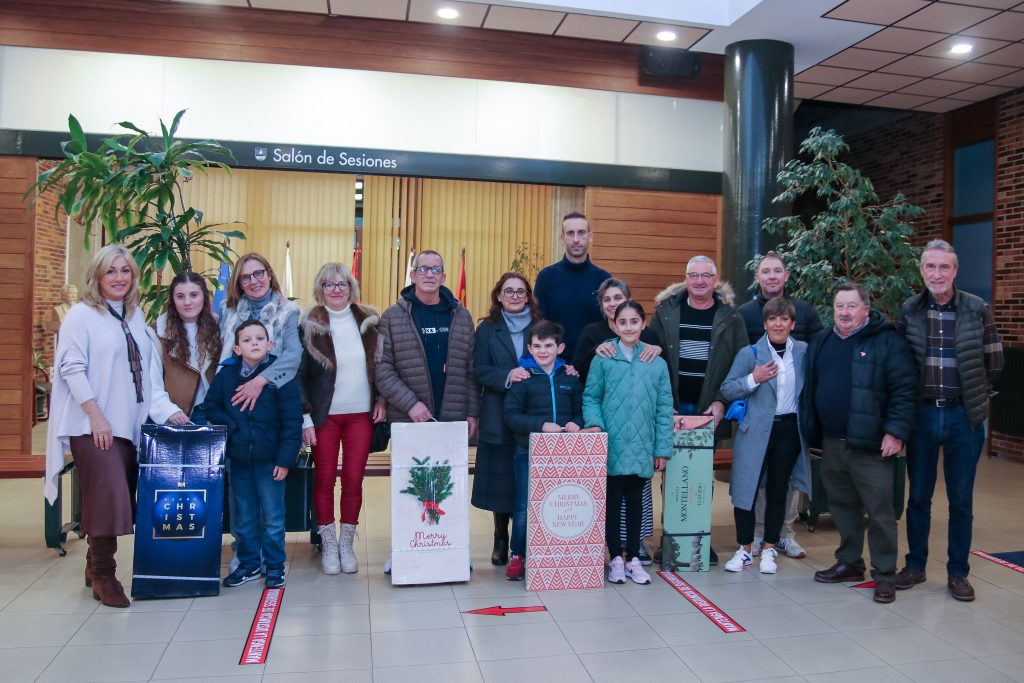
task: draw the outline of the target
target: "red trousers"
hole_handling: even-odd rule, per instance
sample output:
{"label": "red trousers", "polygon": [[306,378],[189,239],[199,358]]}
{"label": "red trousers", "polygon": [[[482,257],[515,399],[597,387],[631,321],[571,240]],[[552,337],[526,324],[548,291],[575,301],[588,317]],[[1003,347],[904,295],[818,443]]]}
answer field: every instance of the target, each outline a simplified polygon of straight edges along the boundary
{"label": "red trousers", "polygon": [[323,425],[315,428],[316,444],[312,448],[315,468],[314,475],[313,500],[318,524],[334,523],[334,504],[333,495],[339,460],[339,447],[343,448],[341,472],[341,490],[339,517],[340,523],[357,524],[362,501],[362,484],[369,453],[373,428],[370,413],[362,413],[329,415]]}

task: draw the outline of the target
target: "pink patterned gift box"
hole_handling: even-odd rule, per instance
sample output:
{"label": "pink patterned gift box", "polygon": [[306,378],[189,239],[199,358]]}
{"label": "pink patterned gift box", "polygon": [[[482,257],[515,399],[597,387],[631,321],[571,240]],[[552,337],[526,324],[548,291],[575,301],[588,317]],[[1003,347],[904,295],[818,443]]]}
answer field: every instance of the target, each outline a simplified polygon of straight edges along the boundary
{"label": "pink patterned gift box", "polygon": [[533,433],[530,440],[530,471],[526,566],[526,589],[530,591],[602,588],[604,584],[604,535],[606,500],[607,439],[606,433]]}

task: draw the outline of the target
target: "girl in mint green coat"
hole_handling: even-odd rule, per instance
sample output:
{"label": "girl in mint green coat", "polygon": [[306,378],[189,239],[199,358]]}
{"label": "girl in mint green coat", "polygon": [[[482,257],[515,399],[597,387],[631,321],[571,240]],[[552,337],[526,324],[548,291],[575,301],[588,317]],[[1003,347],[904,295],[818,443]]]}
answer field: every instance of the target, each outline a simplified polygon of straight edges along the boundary
{"label": "girl in mint green coat", "polygon": [[[646,364],[639,359],[643,346],[638,337],[644,328],[645,314],[641,305],[634,301],[626,301],[619,305],[614,314],[614,326],[619,335],[616,356],[609,358],[596,357],[589,372],[583,398],[583,413],[586,426],[607,432],[609,448],[607,475],[606,540],[611,558],[607,580],[614,583],[624,583],[627,577],[640,584],[649,584],[651,579],[640,563],[639,552],[643,489],[645,481],[664,468],[666,459],[672,456],[673,402],[667,364],[659,357]],[[624,500],[626,513],[626,552],[630,562],[624,562],[620,530],[620,511]]]}

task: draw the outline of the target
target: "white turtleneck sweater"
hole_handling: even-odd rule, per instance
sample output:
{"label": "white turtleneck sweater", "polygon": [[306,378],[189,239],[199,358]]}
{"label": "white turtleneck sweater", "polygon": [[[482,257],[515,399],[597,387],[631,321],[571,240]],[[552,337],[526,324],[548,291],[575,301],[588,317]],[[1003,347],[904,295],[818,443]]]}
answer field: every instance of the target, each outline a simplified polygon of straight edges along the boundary
{"label": "white turtleneck sweater", "polygon": [[351,305],[340,311],[334,311],[325,307],[329,315],[331,334],[337,365],[336,379],[329,414],[345,414],[369,412],[371,408],[371,392],[366,369],[366,358],[360,332],[351,311]]}

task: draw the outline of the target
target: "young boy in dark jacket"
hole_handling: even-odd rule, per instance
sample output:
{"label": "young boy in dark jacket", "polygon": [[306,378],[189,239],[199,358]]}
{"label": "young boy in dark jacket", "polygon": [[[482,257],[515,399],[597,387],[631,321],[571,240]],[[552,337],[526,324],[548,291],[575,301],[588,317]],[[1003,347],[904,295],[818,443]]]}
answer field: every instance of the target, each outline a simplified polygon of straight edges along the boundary
{"label": "young boy in dark jacket", "polygon": [[505,423],[514,434],[517,445],[514,457],[516,500],[510,544],[512,554],[507,565],[506,578],[513,581],[523,580],[525,572],[526,524],[529,478],[529,446],[530,434],[536,432],[578,432],[583,424],[582,407],[582,387],[578,377],[566,374],[564,361],[558,357],[564,350],[564,330],[559,324],[544,319],[530,327],[528,348],[532,357],[523,356],[519,364],[530,372],[530,378],[511,385],[506,397],[504,409]]}
{"label": "young boy in dark jacket", "polygon": [[206,396],[203,408],[210,423],[229,426],[227,456],[229,461],[230,487],[234,502],[234,529],[238,538],[239,567],[224,579],[223,585],[233,587],[260,578],[261,554],[267,570],[266,585],[269,589],[284,586],[285,546],[285,476],[294,465],[301,445],[302,405],[298,383],[290,381],[281,386],[270,384],[265,387],[250,410],[243,411],[231,402],[238,387],[260,373],[276,359],[269,353],[273,344],[264,325],[256,320],[248,320],[235,329],[234,355],[222,362]]}

